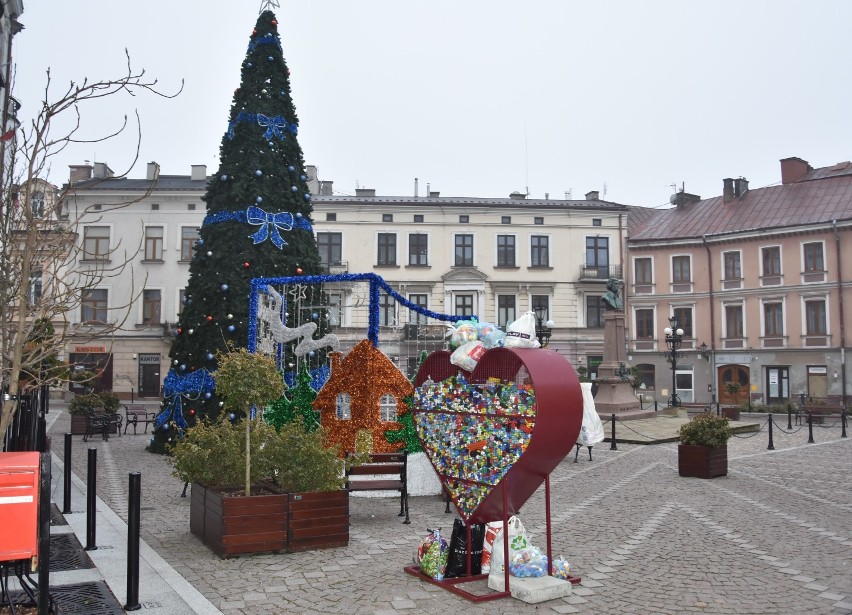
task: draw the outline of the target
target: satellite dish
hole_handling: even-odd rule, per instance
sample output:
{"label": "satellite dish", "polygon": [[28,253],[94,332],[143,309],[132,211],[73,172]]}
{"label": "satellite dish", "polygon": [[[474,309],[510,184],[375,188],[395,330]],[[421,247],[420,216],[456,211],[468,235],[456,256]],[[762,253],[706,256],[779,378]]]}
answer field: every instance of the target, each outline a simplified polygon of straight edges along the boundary
{"label": "satellite dish", "polygon": [[677,193],[671,195],[669,200],[670,202],[670,204],[676,204],[678,197]]}

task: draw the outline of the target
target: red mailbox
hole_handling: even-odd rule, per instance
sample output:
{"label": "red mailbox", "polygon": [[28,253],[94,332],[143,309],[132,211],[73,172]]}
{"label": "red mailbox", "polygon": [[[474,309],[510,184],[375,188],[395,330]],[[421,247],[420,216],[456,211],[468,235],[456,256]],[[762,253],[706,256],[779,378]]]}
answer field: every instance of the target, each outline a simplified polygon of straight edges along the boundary
{"label": "red mailbox", "polygon": [[38,548],[37,532],[38,528],[38,508],[40,461],[39,452],[8,452],[0,454],[0,561],[6,561],[33,558],[37,556]]}

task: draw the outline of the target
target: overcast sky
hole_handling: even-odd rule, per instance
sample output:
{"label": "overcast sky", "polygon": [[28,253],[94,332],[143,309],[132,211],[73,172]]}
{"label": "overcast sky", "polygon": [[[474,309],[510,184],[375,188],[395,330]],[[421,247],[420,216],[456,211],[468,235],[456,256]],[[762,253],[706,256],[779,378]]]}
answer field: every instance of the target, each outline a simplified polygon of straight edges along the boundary
{"label": "overcast sky", "polygon": [[[852,3],[847,0],[652,1],[622,0],[282,0],[276,12],[300,125],[299,139],[307,163],[318,166],[320,179],[333,180],[336,193],[353,194],[356,186],[376,189],[379,195],[412,195],[418,177],[422,196],[427,184],[443,196],[502,197],[519,190],[535,198],[579,198],[592,189],[621,204],[666,206],[675,185],[706,198],[722,193],[722,178],[745,176],[753,189],[780,182],[780,158],[799,156],[818,168],[852,158],[852,81],[850,75]],[[138,109],[142,119],[141,157],[129,176],[143,177],[147,161],[157,161],[163,174],[189,174],[191,164],[207,164],[209,174],[218,168],[219,145],[261,0],[87,0],[83,3],[24,0],[23,31],[13,40],[21,118],[30,118],[42,100],[48,66],[57,92],[73,80],[97,80],[120,75],[125,66],[124,49],[129,49],[133,65],[158,78],[163,91],[174,91],[186,80],[178,99],[116,96],[83,114],[85,136],[117,128],[124,114]],[[67,165],[89,161],[107,162],[118,174],[129,170],[133,138],[121,138],[102,144],[73,146],[54,159],[51,180],[59,185],[67,179]]]}

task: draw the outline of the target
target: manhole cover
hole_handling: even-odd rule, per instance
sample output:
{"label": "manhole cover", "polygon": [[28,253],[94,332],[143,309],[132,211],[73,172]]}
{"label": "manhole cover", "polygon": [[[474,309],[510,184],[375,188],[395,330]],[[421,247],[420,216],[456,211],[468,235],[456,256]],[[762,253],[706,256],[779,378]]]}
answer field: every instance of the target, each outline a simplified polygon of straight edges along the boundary
{"label": "manhole cover", "polygon": [[[98,581],[89,583],[51,587],[49,593],[55,608],[55,612],[59,615],[124,615],[125,612],[120,604],[104,581]],[[20,592],[10,592],[10,596],[16,604],[29,602],[24,594]]]}
{"label": "manhole cover", "polygon": [[50,571],[64,571],[91,568],[95,568],[93,563],[74,534],[52,534],[50,538]]}
{"label": "manhole cover", "polygon": [[56,504],[52,502],[50,510],[50,525],[53,526],[67,525],[67,522]]}

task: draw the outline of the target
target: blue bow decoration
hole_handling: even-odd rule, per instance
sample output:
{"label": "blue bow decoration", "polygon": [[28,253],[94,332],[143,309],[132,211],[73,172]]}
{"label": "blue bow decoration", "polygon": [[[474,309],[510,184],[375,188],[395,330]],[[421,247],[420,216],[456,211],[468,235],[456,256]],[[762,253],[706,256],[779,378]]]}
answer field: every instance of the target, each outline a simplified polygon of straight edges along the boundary
{"label": "blue bow decoration", "polygon": [[214,390],[215,382],[211,374],[205,369],[200,369],[182,378],[174,369],[170,370],[164,381],[164,396],[168,401],[165,407],[155,419],[155,428],[162,427],[174,414],[174,419],[180,429],[184,429],[188,427],[182,411],[182,396],[195,393],[199,394]]}
{"label": "blue bow decoration", "polygon": [[292,230],[294,222],[293,214],[286,212],[282,212],[271,214],[256,206],[251,206],[246,210],[246,215],[248,224],[262,226],[255,234],[249,236],[253,239],[254,244],[258,244],[264,242],[267,238],[271,238],[272,243],[281,250],[286,243],[280,235],[279,230],[287,231]]}
{"label": "blue bow decoration", "polygon": [[280,115],[271,118],[259,113],[257,115],[257,122],[259,126],[267,128],[262,138],[269,140],[274,136],[278,137],[282,139],[286,137],[283,131],[287,128],[287,121]]}

